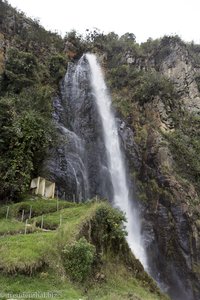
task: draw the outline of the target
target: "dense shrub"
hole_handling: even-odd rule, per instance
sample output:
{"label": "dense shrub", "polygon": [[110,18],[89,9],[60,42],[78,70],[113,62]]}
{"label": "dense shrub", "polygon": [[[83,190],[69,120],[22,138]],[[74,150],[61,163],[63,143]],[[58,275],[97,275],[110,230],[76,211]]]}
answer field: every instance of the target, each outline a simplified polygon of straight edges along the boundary
{"label": "dense shrub", "polygon": [[51,122],[38,113],[36,113],[34,109],[29,109],[19,112],[16,104],[19,100],[19,98],[15,96],[8,96],[0,99],[0,124],[1,128],[0,135],[0,174],[1,180],[0,195],[4,197],[13,197],[19,193],[24,192],[27,188],[34,170],[36,170],[39,164],[44,157],[45,150],[48,146],[52,139],[51,128]]}
{"label": "dense shrub", "polygon": [[97,252],[112,250],[118,252],[117,244],[119,246],[124,240],[125,235],[126,236],[127,232],[126,232],[124,223],[126,219],[123,213],[120,211],[109,206],[105,204],[105,205],[97,209],[95,217],[93,224],[94,236],[93,235],[94,242],[97,248]]}
{"label": "dense shrub", "polygon": [[52,104],[53,90],[51,86],[49,85],[44,85],[38,84],[28,88],[24,88],[23,90],[18,97],[15,97],[16,99],[15,103],[16,107],[18,113],[22,113],[25,110],[30,110],[28,109],[34,110],[36,114],[40,114],[44,117],[48,118],[47,122],[50,122],[52,110]]}
{"label": "dense shrub", "polygon": [[136,81],[139,77],[141,73],[141,71],[140,71],[133,66],[125,64],[122,64],[118,66],[110,69],[107,74],[109,82],[110,87],[114,89],[116,88],[119,89],[125,87],[134,88],[135,86]]}
{"label": "dense shrub", "polygon": [[199,185],[200,181],[200,164],[199,160],[200,152],[200,120],[199,116],[197,116],[190,114],[189,116],[185,111],[181,117],[178,121],[177,128],[175,131],[168,135],[168,138],[170,142],[170,146],[174,157],[176,162],[176,165],[180,174],[194,183],[198,191],[200,191]]}
{"label": "dense shrub", "polygon": [[54,82],[59,83],[59,82],[63,77],[66,71],[67,60],[66,57],[60,54],[59,54],[52,56],[50,59],[49,65],[50,75]]}
{"label": "dense shrub", "polygon": [[126,234],[125,228],[123,224],[126,220],[126,219],[123,213],[122,212],[107,205],[103,206],[105,207],[99,207],[101,208],[97,209],[95,218],[98,223],[101,224],[106,227],[107,231],[111,238],[112,239],[119,238],[123,238]]}
{"label": "dense shrub", "polygon": [[5,90],[13,91],[19,93],[22,89],[24,87],[28,87],[32,85],[36,82],[38,81],[38,63],[36,57],[31,53],[30,53],[19,51],[15,48],[11,48],[8,52],[8,57],[6,61],[5,72],[2,83]]}
{"label": "dense shrub", "polygon": [[85,238],[81,238],[77,241],[76,241],[72,244],[66,245],[63,251],[63,253],[64,265],[67,272],[72,280],[80,282],[87,278],[87,277],[90,273],[94,259],[95,255],[95,248],[92,244],[88,243],[86,239]]}
{"label": "dense shrub", "polygon": [[138,85],[136,86],[134,96],[135,94],[135,98],[140,104],[144,104],[146,102],[152,101],[155,96],[160,96],[163,101],[164,102],[168,100],[173,99],[176,97],[174,87],[171,81],[162,75],[155,71],[150,71],[142,74],[143,75],[138,78]]}

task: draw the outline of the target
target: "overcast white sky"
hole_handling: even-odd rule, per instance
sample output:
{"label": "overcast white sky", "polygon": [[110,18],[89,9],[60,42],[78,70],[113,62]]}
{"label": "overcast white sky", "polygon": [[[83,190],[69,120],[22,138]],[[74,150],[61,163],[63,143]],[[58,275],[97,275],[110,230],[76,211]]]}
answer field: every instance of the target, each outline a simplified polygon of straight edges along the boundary
{"label": "overcast white sky", "polygon": [[49,30],[56,31],[63,35],[73,29],[77,30],[80,33],[85,33],[85,29],[92,29],[95,27],[106,33],[110,31],[113,31],[120,35],[129,32],[135,33],[137,42],[142,42],[146,40],[150,37],[157,38],[167,34],[177,34],[186,41],[194,41],[200,44],[200,0],[97,0],[9,0],[10,4],[26,13],[27,16],[39,19],[41,24]]}

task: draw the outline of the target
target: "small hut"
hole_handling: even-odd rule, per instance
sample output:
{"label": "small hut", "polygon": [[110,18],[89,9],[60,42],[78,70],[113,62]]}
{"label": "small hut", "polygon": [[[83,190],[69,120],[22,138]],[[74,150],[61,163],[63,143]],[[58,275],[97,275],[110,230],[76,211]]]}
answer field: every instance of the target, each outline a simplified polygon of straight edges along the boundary
{"label": "small hut", "polygon": [[33,194],[40,195],[49,198],[54,198],[55,190],[55,183],[49,181],[42,177],[39,177],[32,179],[31,183],[30,188]]}

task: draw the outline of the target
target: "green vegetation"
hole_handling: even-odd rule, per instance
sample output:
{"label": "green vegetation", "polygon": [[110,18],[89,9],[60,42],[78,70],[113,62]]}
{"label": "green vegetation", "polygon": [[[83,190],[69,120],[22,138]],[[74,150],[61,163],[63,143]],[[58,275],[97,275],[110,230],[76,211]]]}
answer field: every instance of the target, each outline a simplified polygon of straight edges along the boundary
{"label": "green vegetation", "polygon": [[48,263],[48,259],[53,251],[51,244],[54,234],[55,233],[33,233],[33,234],[9,236],[4,237],[0,241],[0,251],[1,255],[0,262],[0,268],[3,272],[8,274],[13,273],[31,274],[35,271],[43,266]]}
{"label": "green vegetation", "polygon": [[[158,99],[163,103],[174,124],[174,131],[169,132],[164,136],[169,142],[176,165],[173,171],[193,184],[199,193],[200,166],[197,158],[200,154],[199,133],[199,118],[182,112],[177,104],[179,97],[175,92],[173,83],[160,73],[160,66],[165,59],[172,54],[172,47],[177,43],[189,51],[195,65],[199,67],[199,45],[186,45],[176,36],[154,40],[150,39],[141,45],[137,44],[135,35],[129,32],[119,36],[113,32],[105,34],[98,31],[88,32],[85,39],[75,31],[68,32],[63,40],[57,33],[48,32],[40,26],[37,20],[31,20],[15,10],[5,1],[0,1],[0,40],[5,47],[0,52],[0,174],[1,181],[0,196],[5,202],[18,201],[23,193],[27,191],[31,178],[37,175],[40,166],[49,148],[55,145],[57,138],[52,121],[52,99],[59,91],[59,84],[65,73],[69,59],[76,61],[85,51],[98,52],[105,71],[105,75],[113,97],[113,102],[118,112],[134,130],[135,137],[142,166],[136,176],[140,181],[138,188],[139,197],[155,212],[160,198],[171,203],[170,191],[159,184],[156,177],[159,172],[160,179],[163,175],[159,163],[157,149],[153,144],[158,144],[159,135],[154,137],[159,130],[154,121],[154,117],[160,127],[161,121],[152,108],[148,114],[148,107]],[[131,253],[125,241],[126,231],[124,227],[125,219],[123,215],[106,204],[93,202],[79,205],[67,202],[53,200],[49,201],[34,198],[10,205],[0,207],[0,269],[4,276],[0,276],[0,282],[3,292],[35,291],[36,287],[43,291],[49,291],[52,287],[59,290],[58,299],[76,299],[80,297],[91,299],[164,299],[153,282],[147,275],[140,264]],[[198,74],[195,81],[200,90],[200,80]],[[174,116],[171,112],[175,107]],[[193,203],[199,203],[195,198]],[[24,220],[28,222],[27,228]]]}
{"label": "green vegetation", "polygon": [[175,159],[178,173],[190,181],[194,184],[198,192],[200,192],[199,186],[200,178],[200,164],[198,158],[200,154],[200,119],[198,115],[189,114],[186,112],[182,112],[182,116],[177,121],[177,126],[175,131],[167,135],[168,140],[169,139],[172,152]]}
{"label": "green vegetation", "polygon": [[[165,37],[162,39],[153,41],[151,38],[145,43],[138,45],[136,42],[134,34],[128,33],[125,34],[120,37],[112,32],[106,35],[96,30],[87,34],[85,46],[86,50],[98,52],[101,58],[106,70],[106,79],[112,94],[113,102],[118,111],[123,117],[127,118],[131,117],[134,109],[134,104],[137,103],[142,106],[146,103],[151,102],[155,99],[156,96],[160,97],[166,106],[172,107],[173,101],[178,98],[172,82],[166,77],[158,72],[161,58],[163,59],[170,54],[170,44],[178,41],[178,37]],[[149,60],[155,60],[155,66],[149,64]],[[160,53],[163,51],[168,52],[162,49],[167,49],[169,53]]]}
{"label": "green vegetation", "polygon": [[50,57],[49,68],[51,78],[53,82],[59,83],[60,81],[64,76],[66,71],[66,67],[67,61],[65,56],[60,54],[56,54],[58,55],[52,55],[54,56]]}
{"label": "green vegetation", "polygon": [[[52,203],[45,199],[41,200],[41,205],[39,202],[40,200],[36,200],[36,203],[32,200],[22,202],[10,205],[8,220],[1,219],[1,223],[6,224],[4,227],[4,233],[2,227],[2,233],[7,235],[1,239],[0,244],[1,259],[0,260],[0,269],[5,273],[14,273],[31,274],[35,271],[45,266],[49,266],[53,262],[53,258],[59,262],[58,251],[58,247],[62,249],[67,240],[75,238],[78,224],[90,215],[97,205],[93,204],[93,208],[91,203],[84,205],[77,205],[69,202],[52,200]],[[31,204],[32,216],[39,214],[39,210],[41,209],[40,214],[44,212],[48,213],[57,211],[58,208],[69,207],[64,210],[61,210],[65,215],[62,221],[62,226],[58,232],[56,231],[43,232],[43,230],[35,224],[35,218],[28,219],[28,223],[27,232],[29,234],[25,234],[25,223],[19,222],[14,218],[21,218],[20,212],[24,209],[24,220],[29,217],[30,209]],[[12,234],[17,234],[10,236],[11,232],[10,231],[13,227],[13,223],[20,224],[23,231],[21,232],[19,225],[19,232],[15,227],[15,232],[13,230]],[[31,234],[30,225],[36,232]],[[1,213],[5,212],[5,207],[1,209]]]}
{"label": "green vegetation", "polygon": [[[25,229],[24,223],[17,220],[0,219],[0,235],[10,235],[18,233],[24,233]],[[28,230],[28,231],[32,231],[33,229],[31,226]]]}
{"label": "green vegetation", "polygon": [[[51,120],[46,118],[42,113],[36,112],[32,109],[20,110],[19,106],[19,98],[15,96],[7,96],[0,99],[0,125],[2,129],[0,135],[0,151],[1,155],[0,160],[0,172],[1,182],[0,193],[4,198],[9,197],[14,198],[16,195],[25,191],[30,183],[31,177],[34,171],[36,171],[39,163],[40,163],[44,156],[45,151],[50,144],[52,139],[51,126]],[[20,98],[22,102],[23,98]],[[22,109],[23,107],[23,102],[22,103]]]}
{"label": "green vegetation", "polygon": [[[34,218],[33,221],[37,226],[41,227],[41,223],[43,219],[43,228],[50,229],[55,229],[59,227],[60,223],[68,221],[72,222],[77,220],[77,218],[80,218],[82,213],[90,207],[90,204],[85,205],[84,207],[71,203],[72,202],[61,201],[58,206],[59,210],[60,211],[56,211],[55,206],[55,205],[50,206],[50,209],[55,209],[54,213],[53,210],[45,211],[43,217],[39,216]],[[70,207],[74,209],[68,210],[66,210],[62,208],[67,208]],[[50,215],[49,212],[53,212]],[[56,206],[57,208],[57,204],[56,202]],[[43,212],[43,210],[40,211]]]}
{"label": "green vegetation", "polygon": [[[20,219],[22,214],[22,211],[24,211],[24,219],[28,218],[31,210],[31,217],[36,217],[41,215],[55,212],[64,208],[68,208],[76,206],[74,203],[61,200],[57,201],[57,199],[43,199],[42,197],[38,197],[34,196],[30,199],[29,198],[31,197],[29,196],[24,196],[25,199],[23,199],[27,201],[23,201],[10,205],[9,206],[9,212],[8,217],[11,218],[15,218]],[[4,205],[6,206],[0,206],[0,218],[5,218],[6,216],[8,206]],[[28,197],[29,200],[27,200],[26,199]]]}
{"label": "green vegetation", "polygon": [[88,243],[86,239],[84,238],[80,238],[79,240],[74,242],[73,244],[67,245],[65,246],[63,250],[64,266],[66,270],[69,274],[71,279],[77,281],[84,281],[89,275],[91,271],[93,262],[94,262],[95,252],[95,248],[92,244]]}
{"label": "green vegetation", "polygon": [[[78,205],[73,203],[32,197],[31,199],[13,204],[11,201],[18,201],[27,190],[32,177],[38,175],[39,168],[48,150],[56,144],[57,138],[52,120],[52,98],[59,93],[59,85],[66,71],[68,60],[76,61],[84,52],[89,51],[99,54],[113,98],[113,102],[117,111],[133,129],[141,162],[141,166],[134,179],[139,178],[138,193],[140,198],[149,207],[149,211],[154,213],[161,198],[168,203],[172,203],[170,188],[158,184],[164,172],[158,158],[161,120],[159,112],[154,114],[154,107],[150,105],[158,98],[164,105],[174,124],[174,130],[163,135],[168,141],[176,164],[173,171],[187,182],[191,182],[199,193],[200,165],[198,159],[200,153],[199,134],[199,117],[185,114],[179,106],[179,97],[175,92],[173,83],[159,72],[163,61],[172,54],[172,46],[181,45],[189,54],[195,66],[200,67],[200,47],[192,43],[187,45],[177,36],[154,40],[150,39],[140,45],[136,41],[135,35],[129,32],[119,36],[113,32],[105,34],[95,30],[87,33],[85,39],[73,30],[62,39],[58,34],[46,31],[37,20],[32,20],[14,9],[5,1],[0,0],[0,43],[4,45],[0,51],[0,142],[0,198],[9,205],[0,206],[0,271],[0,286],[3,293],[13,292],[58,291],[56,299],[119,299],[150,300],[167,299],[160,294],[155,284],[144,271],[141,265],[131,253],[125,240],[126,232],[124,226],[125,218],[123,214],[111,208],[108,204],[93,202]],[[200,91],[200,79],[198,74],[195,80]],[[199,199],[195,198],[192,204],[199,204]],[[66,49],[71,47],[72,51],[71,56]]]}
{"label": "green vegetation", "polygon": [[110,262],[105,263],[104,270],[104,276],[106,277],[99,282],[97,281],[91,288],[88,293],[88,299],[107,300],[107,299],[116,300],[132,299],[133,300],[154,300],[163,299],[167,300],[169,298],[158,294],[156,295],[153,291],[149,292],[143,287],[141,285],[137,279],[133,278],[133,274],[131,272],[127,272],[127,268],[125,268],[123,264],[120,264],[120,260],[116,262],[111,260]]}
{"label": "green vegetation", "polygon": [[[15,10],[6,2],[0,1],[0,12],[4,11],[0,24],[1,37],[5,42],[8,41],[9,46],[5,53],[1,53],[1,57],[5,56],[4,66],[1,66],[2,70],[0,77],[0,125],[1,129],[0,138],[0,174],[1,180],[0,197],[5,200],[10,199],[15,199],[22,193],[27,190],[31,177],[38,173],[38,168],[45,155],[47,150],[56,140],[56,136],[52,120],[52,102],[53,96],[57,91],[58,83],[66,71],[67,59],[63,53],[63,41],[57,34],[48,32],[40,26],[37,20],[33,21]],[[10,26],[11,18],[14,23]]]}
{"label": "green vegetation", "polygon": [[[55,296],[54,299],[65,300],[75,300],[79,299],[90,300],[88,299],[103,300],[111,299],[116,300],[126,300],[130,299],[135,300],[170,300],[166,297],[157,295],[144,289],[137,280],[134,279],[131,273],[127,272],[123,265],[115,264],[107,264],[104,269],[104,273],[106,280],[97,281],[86,291],[84,291],[85,286],[81,288],[81,287],[73,285],[70,281],[61,281],[60,278],[49,272],[42,272],[37,276],[30,276],[18,275],[14,281],[13,276],[5,275],[0,275],[0,283],[3,293],[17,294],[23,291],[27,293],[34,293],[36,290],[48,293],[49,291],[53,292]],[[34,297],[29,299],[35,299]],[[6,297],[1,299],[7,299]],[[42,299],[41,297],[36,299]]]}
{"label": "green vegetation", "polygon": [[[55,299],[75,299],[79,298],[88,299],[130,299],[130,294],[133,299],[148,299],[163,300],[168,298],[161,295],[154,282],[145,274],[141,265],[131,253],[124,239],[126,233],[123,225],[124,217],[122,213],[112,208],[107,203],[92,201],[85,204],[75,204],[59,200],[59,208],[56,200],[37,199],[33,200],[28,200],[10,205],[10,214],[7,220],[3,219],[6,207],[1,207],[1,217],[0,222],[4,227],[2,234],[6,234],[0,241],[0,269],[2,274],[0,277],[1,293],[6,295],[1,299],[6,299],[7,294],[28,293],[39,291],[43,293],[54,292]],[[31,204],[34,217],[28,220],[35,232],[29,231],[24,235],[25,222],[16,221],[22,208],[27,212]],[[40,208],[44,218],[54,219],[58,226],[48,231],[41,228],[41,224],[35,221],[42,217],[39,213]],[[62,215],[62,223],[60,223],[60,215]],[[14,224],[16,224],[15,230],[12,231]],[[34,299],[34,295],[29,299]]]}
{"label": "green vegetation", "polygon": [[94,239],[98,241],[96,244],[99,249],[100,252],[109,251],[119,252],[119,248],[120,246],[123,242],[126,235],[125,227],[124,227],[123,223],[126,220],[124,215],[120,212],[116,210],[114,210],[109,206],[105,204],[96,210],[96,215],[95,219],[92,223],[92,228],[94,232]]}
{"label": "green vegetation", "polygon": [[[14,295],[25,293],[27,293],[27,299],[41,299],[46,292],[46,299],[52,299],[52,295],[54,295],[53,299],[66,300],[75,300],[83,298],[83,292],[79,289],[72,285],[69,281],[60,279],[60,276],[55,276],[55,273],[48,271],[42,271],[36,275],[28,276],[21,274],[17,275],[17,276],[1,274],[0,277],[1,294],[6,296],[0,298],[4,300],[8,299],[8,294]],[[36,291],[42,294],[40,298],[37,294],[37,298],[34,296]]]}
{"label": "green vegetation", "polygon": [[155,96],[159,96],[165,104],[165,102],[170,105],[170,101],[176,97],[173,84],[165,77],[159,74],[158,72],[154,71],[148,71],[150,72],[145,72],[139,79],[138,77],[138,82],[134,96],[137,101],[139,101],[140,106],[141,105],[145,104],[144,103],[152,101],[155,97]]}
{"label": "green vegetation", "polygon": [[108,80],[109,84],[113,91],[113,95],[114,103],[123,116],[127,117],[128,113],[129,115],[133,109],[133,103],[135,102],[142,106],[146,103],[154,100],[156,96],[159,96],[165,104],[171,106],[173,101],[173,99],[177,98],[172,82],[164,76],[160,75],[157,71],[153,70],[147,71],[142,71],[138,70],[135,66],[131,65],[123,65],[123,64],[111,69],[107,72]]}
{"label": "green vegetation", "polygon": [[8,52],[8,57],[7,59],[5,72],[3,76],[2,85],[3,83],[3,89],[15,92],[15,93],[19,93],[24,87],[28,87],[34,84],[39,79],[38,76],[38,63],[36,57],[31,53],[24,52],[20,51],[19,52],[17,48],[10,48]]}

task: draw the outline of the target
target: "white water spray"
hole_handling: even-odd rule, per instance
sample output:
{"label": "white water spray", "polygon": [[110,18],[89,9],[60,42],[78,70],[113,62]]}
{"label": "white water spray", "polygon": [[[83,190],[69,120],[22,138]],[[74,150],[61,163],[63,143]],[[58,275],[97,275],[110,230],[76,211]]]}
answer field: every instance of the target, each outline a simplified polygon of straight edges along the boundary
{"label": "white water spray", "polygon": [[112,183],[114,192],[114,205],[124,212],[126,216],[127,220],[126,228],[128,233],[127,240],[130,247],[136,257],[140,260],[146,270],[147,268],[147,261],[143,245],[140,222],[138,217],[137,212],[132,205],[132,203],[129,197],[129,191],[126,177],[126,173],[123,159],[120,147],[120,143],[116,124],[114,116],[112,111],[111,104],[111,99],[108,92],[104,79],[103,73],[95,55],[93,54],[85,54],[89,64],[91,72],[91,83],[92,87],[96,100],[98,111],[102,121],[105,145],[107,151],[108,165],[111,176]]}

